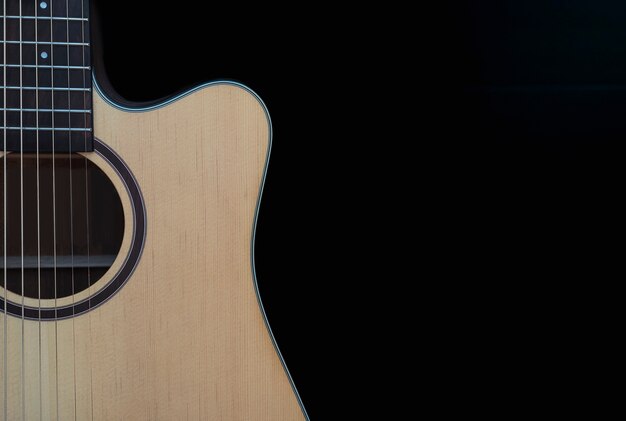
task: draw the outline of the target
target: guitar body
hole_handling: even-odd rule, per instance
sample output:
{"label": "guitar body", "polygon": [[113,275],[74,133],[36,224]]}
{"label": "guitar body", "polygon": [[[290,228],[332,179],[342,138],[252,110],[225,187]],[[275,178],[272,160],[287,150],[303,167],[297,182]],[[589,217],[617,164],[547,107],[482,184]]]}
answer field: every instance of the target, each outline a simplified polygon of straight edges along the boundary
{"label": "guitar body", "polygon": [[[72,315],[44,320],[1,313],[0,334],[7,346],[0,346],[0,374],[0,398],[0,414],[7,413],[7,420],[269,420],[301,420],[307,418],[269,330],[258,295],[253,264],[253,238],[259,201],[269,154],[271,131],[269,116],[262,102],[246,88],[232,83],[212,83],[164,103],[143,109],[118,106],[98,89],[94,89],[93,111],[96,151],[81,154],[100,168],[111,180],[120,197],[125,221],[121,250],[108,272],[80,295],[64,298],[66,306],[105,288],[122,269],[127,274],[112,293],[85,312],[72,310]],[[41,304],[32,299],[31,306],[52,305],[48,300]],[[21,302],[9,292],[8,301]]]}

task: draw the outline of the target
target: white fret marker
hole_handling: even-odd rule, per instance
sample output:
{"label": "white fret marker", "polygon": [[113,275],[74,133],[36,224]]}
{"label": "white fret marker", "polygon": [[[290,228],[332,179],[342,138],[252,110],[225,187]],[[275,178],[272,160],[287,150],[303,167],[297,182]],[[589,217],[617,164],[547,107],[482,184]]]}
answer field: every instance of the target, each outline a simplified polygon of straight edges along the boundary
{"label": "white fret marker", "polygon": [[41,58],[46,59],[48,58],[48,53],[44,51],[44,52],[41,53]]}
{"label": "white fret marker", "polygon": [[42,1],[40,4],[40,6],[42,9],[46,9],[48,5],[47,4],[47,3]]}

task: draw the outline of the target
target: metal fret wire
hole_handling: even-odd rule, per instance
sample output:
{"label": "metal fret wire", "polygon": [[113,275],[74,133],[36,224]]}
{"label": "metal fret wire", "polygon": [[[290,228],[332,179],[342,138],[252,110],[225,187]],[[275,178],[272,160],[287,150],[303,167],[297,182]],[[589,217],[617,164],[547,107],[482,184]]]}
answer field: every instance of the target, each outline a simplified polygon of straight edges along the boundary
{"label": "metal fret wire", "polygon": [[[88,21],[88,19],[86,18],[81,18],[63,17],[59,17],[41,16],[37,17],[33,16],[4,16],[8,19],[48,19],[52,20],[73,21]],[[50,6],[51,8],[52,1],[50,2]]]}
{"label": "metal fret wire", "polygon": [[[38,45],[59,45],[80,46],[87,47],[90,45],[86,43],[70,42],[55,42],[49,41],[51,42],[43,41],[2,41],[2,43],[11,44]],[[37,25],[34,26],[37,28]]]}

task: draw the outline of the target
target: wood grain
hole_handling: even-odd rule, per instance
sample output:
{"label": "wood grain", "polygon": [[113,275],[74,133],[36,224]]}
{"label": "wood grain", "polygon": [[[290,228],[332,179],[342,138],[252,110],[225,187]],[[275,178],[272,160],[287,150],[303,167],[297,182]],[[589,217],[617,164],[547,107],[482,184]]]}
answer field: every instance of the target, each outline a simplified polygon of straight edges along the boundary
{"label": "wood grain", "polygon": [[[0,315],[0,379],[8,381],[8,420],[33,419],[58,420],[300,420],[305,419],[269,335],[256,297],[251,263],[251,243],[255,209],[267,155],[269,126],[262,106],[248,91],[233,85],[211,85],[165,107],[153,111],[132,113],[114,108],[98,96],[94,101],[95,135],[115,150],[134,173],[144,197],[147,211],[147,239],[140,263],[130,281],[106,304],[80,317],[56,322],[36,322]],[[22,366],[25,374],[25,401],[22,394]],[[3,360],[6,353],[9,370],[5,373]],[[5,382],[0,380],[0,397],[4,394]],[[0,414],[4,414],[4,401],[0,398]],[[22,328],[26,342],[22,347]]]}

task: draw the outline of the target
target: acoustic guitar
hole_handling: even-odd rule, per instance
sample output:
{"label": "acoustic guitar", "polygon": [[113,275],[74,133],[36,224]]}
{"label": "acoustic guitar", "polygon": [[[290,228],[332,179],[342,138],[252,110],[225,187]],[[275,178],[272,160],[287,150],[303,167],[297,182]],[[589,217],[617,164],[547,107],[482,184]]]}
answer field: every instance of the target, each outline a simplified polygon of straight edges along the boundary
{"label": "acoustic guitar", "polygon": [[249,88],[234,82],[211,82],[160,103],[149,106],[122,101],[98,73],[97,47],[92,49],[89,0],[2,0],[0,71],[0,204],[0,420],[302,420],[308,418],[272,335],[258,293],[254,268],[254,231],[272,137],[271,119],[261,99]]}

